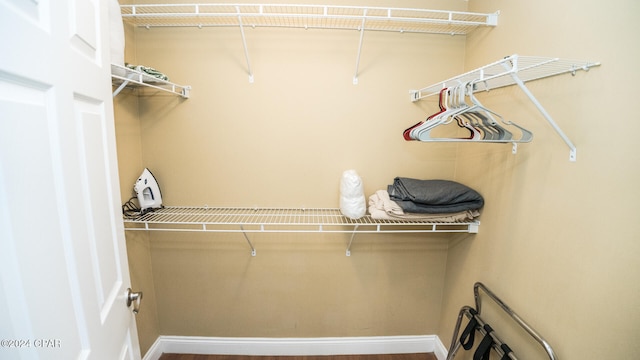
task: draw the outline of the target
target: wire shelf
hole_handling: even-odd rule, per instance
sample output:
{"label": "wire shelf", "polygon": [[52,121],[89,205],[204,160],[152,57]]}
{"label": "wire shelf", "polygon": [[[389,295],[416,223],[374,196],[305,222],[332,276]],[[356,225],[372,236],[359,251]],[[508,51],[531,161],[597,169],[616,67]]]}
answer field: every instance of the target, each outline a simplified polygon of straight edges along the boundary
{"label": "wire shelf", "polygon": [[164,231],[242,232],[294,232],[303,233],[307,232],[362,233],[402,233],[447,232],[478,233],[479,221],[457,222],[448,222],[405,220],[379,220],[367,215],[359,219],[351,219],[343,215],[339,209],[329,208],[236,208],[184,207],[166,207],[145,214],[135,218],[124,218],[125,230]]}
{"label": "wire shelf", "polygon": [[[600,66],[600,62],[595,62],[554,58],[512,55],[500,60],[463,74],[418,90],[411,90],[410,95],[413,102],[438,94],[444,89],[466,84],[472,84],[474,92],[490,90],[517,84],[569,148],[569,160],[575,163],[577,156],[577,148],[526,86],[525,82],[541,79],[558,75],[570,73],[574,76],[578,70],[588,71],[592,67]],[[515,143],[512,152],[515,153],[516,149]]]}
{"label": "wire shelf", "polygon": [[439,94],[442,89],[470,82],[475,82],[475,91],[484,91],[513,85],[517,84],[516,77],[524,83],[531,81],[568,73],[574,74],[580,70],[588,71],[592,67],[601,65],[600,63],[581,60],[574,60],[557,58],[511,55],[500,60],[468,72],[421,89],[410,91],[412,102],[431,96]]}
{"label": "wire shelf", "polygon": [[327,5],[267,4],[166,4],[164,5],[121,5],[122,16],[125,21],[141,27],[223,27],[234,26],[299,28],[372,30],[379,31],[464,35],[480,26],[496,26],[498,13],[489,14],[420,9],[340,6]]}
{"label": "wire shelf", "polygon": [[185,98],[189,98],[191,87],[180,85],[167,81],[158,78],[143,72],[115,64],[111,64],[112,86],[116,88],[113,93],[113,97],[117,96],[125,87],[144,87],[174,94]]}

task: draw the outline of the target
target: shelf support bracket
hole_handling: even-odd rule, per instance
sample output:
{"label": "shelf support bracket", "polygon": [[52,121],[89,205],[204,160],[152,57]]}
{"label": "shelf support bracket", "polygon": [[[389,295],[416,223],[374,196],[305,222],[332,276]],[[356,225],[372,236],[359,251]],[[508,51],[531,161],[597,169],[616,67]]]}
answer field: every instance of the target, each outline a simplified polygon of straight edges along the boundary
{"label": "shelf support bracket", "polygon": [[125,81],[121,84],[119,86],[113,93],[113,97],[115,98],[129,83],[128,79],[127,81]]}
{"label": "shelf support bracket", "polygon": [[347,247],[346,254],[346,256],[350,256],[351,254],[350,249],[355,236],[359,225],[355,225],[354,229],[351,236],[349,243]]}
{"label": "shelf support bracket", "polygon": [[571,141],[556,123],[550,115],[525,85],[523,81],[516,75],[511,74],[515,81],[522,90],[529,98],[543,116],[554,129],[562,139],[566,143],[570,150],[569,159],[571,162],[575,162],[577,158],[577,150],[575,146]]}
{"label": "shelf support bracket", "polygon": [[255,257],[256,255],[256,251],[249,238],[244,230],[244,229],[243,225],[240,225],[240,227],[242,231],[242,233],[250,247],[252,251],[251,252],[251,256]]}
{"label": "shelf support bracket", "polygon": [[540,112],[547,121],[554,129],[562,139],[566,143],[570,150],[569,161],[575,162],[577,158],[577,150],[575,146],[571,141],[556,123],[550,115],[525,85],[524,83],[516,74],[512,73],[511,75],[516,83],[521,89],[525,93]]}
{"label": "shelf support bracket", "polygon": [[353,80],[353,84],[356,85],[358,84],[358,75],[359,65],[362,47],[364,34],[365,30],[365,25],[367,9],[364,9],[363,17],[360,29],[360,37],[358,50],[356,62],[356,66],[354,75]]}
{"label": "shelf support bracket", "polygon": [[247,68],[249,75],[249,83],[254,83],[254,78],[253,73],[251,67],[246,40],[243,23],[242,21],[242,17],[239,6],[235,6],[238,14],[238,21],[242,39],[244,50],[246,60],[247,64]]}
{"label": "shelf support bracket", "polygon": [[517,68],[508,69],[507,65],[503,63],[503,66],[509,70],[510,74],[514,81],[536,107],[543,116],[567,145],[570,150],[569,161],[574,162],[576,161],[576,147],[556,123],[548,112],[544,108],[531,92],[525,85],[523,81],[518,77],[517,72]]}
{"label": "shelf support bracket", "polygon": [[130,83],[131,79],[135,78],[136,74],[129,74],[127,77],[128,80],[124,80],[113,93],[113,97],[115,98],[126,86]]}

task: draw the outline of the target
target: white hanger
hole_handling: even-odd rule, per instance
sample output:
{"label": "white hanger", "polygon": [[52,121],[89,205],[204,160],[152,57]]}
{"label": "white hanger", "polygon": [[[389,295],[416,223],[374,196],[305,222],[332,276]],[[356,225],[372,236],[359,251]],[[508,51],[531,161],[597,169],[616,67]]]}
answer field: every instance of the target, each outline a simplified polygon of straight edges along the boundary
{"label": "white hanger", "polygon": [[447,110],[443,112],[435,114],[430,120],[419,126],[411,131],[411,135],[413,139],[423,141],[437,139],[430,136],[430,131],[437,126],[444,125],[452,122],[455,116],[465,111],[470,106],[464,101],[465,97],[465,93],[466,83],[448,89],[449,96],[447,98]]}
{"label": "white hanger", "polygon": [[[473,94],[473,86],[472,84],[471,89],[468,93],[470,99],[474,105],[471,107],[475,110],[482,110],[486,114],[488,119],[491,125],[497,128],[501,128],[505,133],[505,137],[499,140],[510,142],[529,142],[533,139],[533,134],[529,131],[520,126],[513,122],[505,120],[502,116],[491,110],[483,106],[479,101]],[[492,115],[498,117],[503,124],[513,126],[519,129],[521,133],[520,139],[514,140],[511,133],[502,127],[495,119]]]}
{"label": "white hanger", "polygon": [[[503,142],[526,142],[531,141],[533,136],[531,132],[510,121],[505,120],[501,115],[483,106],[473,94],[477,79],[441,90],[439,100],[440,112],[431,115],[425,120],[404,131],[403,135],[406,140],[431,141],[470,141]],[[440,138],[431,136],[431,131],[438,126],[450,124],[453,120],[457,121],[458,126],[468,129],[472,134],[467,138]],[[513,133],[505,128],[502,124],[518,128],[521,135],[519,139],[513,139]],[[472,104],[468,104],[465,100],[468,95]]]}

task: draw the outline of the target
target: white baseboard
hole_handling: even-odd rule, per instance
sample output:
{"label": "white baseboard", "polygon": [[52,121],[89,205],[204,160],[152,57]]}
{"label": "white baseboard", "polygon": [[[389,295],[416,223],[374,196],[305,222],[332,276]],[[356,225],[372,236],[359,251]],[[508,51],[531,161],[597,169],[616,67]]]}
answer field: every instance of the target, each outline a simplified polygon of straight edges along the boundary
{"label": "white baseboard", "polygon": [[435,336],[435,342],[434,351],[433,351],[435,355],[438,360],[446,360],[446,359],[448,355],[448,349],[442,342],[438,336]]}
{"label": "white baseboard", "polygon": [[282,356],[291,355],[337,355],[360,354],[381,354],[433,352],[439,360],[445,360],[447,351],[437,335],[423,335],[421,336],[350,337],[312,338],[232,338],[210,337],[160,336],[144,356],[143,360],[158,360],[163,353],[198,354],[240,355],[278,355]]}

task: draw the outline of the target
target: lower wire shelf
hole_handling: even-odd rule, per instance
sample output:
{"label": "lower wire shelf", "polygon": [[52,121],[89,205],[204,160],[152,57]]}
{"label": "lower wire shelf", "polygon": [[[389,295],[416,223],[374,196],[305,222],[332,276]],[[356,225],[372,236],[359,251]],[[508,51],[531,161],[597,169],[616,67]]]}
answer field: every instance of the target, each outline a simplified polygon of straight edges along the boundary
{"label": "lower wire shelf", "polygon": [[[394,220],[374,219],[368,214],[356,220],[344,216],[338,208],[241,208],[219,207],[164,207],[133,218],[124,218],[125,230],[130,231],[235,232],[243,233],[255,257],[255,250],[245,233],[269,232],[278,233],[290,232],[303,233],[325,232],[330,233],[352,233],[351,242],[355,234],[372,233],[477,233],[480,222],[476,220],[463,222],[447,222],[412,220]],[[347,250],[347,257],[350,253],[351,241]]]}

